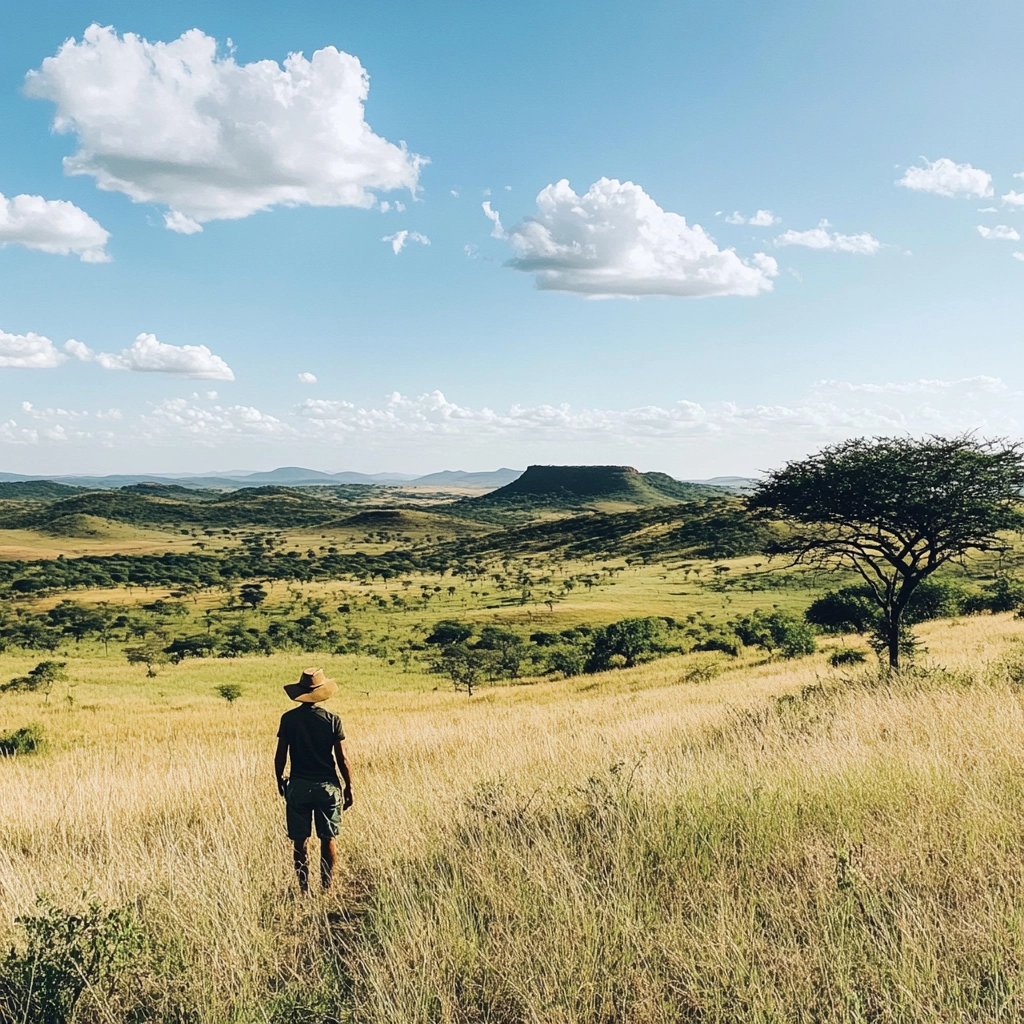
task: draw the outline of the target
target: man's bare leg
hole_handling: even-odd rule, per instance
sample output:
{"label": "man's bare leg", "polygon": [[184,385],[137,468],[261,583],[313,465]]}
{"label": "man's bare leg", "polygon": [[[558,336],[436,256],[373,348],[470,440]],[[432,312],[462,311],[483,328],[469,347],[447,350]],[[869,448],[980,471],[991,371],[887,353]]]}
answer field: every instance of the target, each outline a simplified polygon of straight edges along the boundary
{"label": "man's bare leg", "polygon": [[307,855],[306,840],[295,840],[293,848],[293,860],[300,890],[303,893],[308,892],[308,860]]}
{"label": "man's bare leg", "polygon": [[326,891],[330,889],[337,855],[335,838],[321,838],[321,846],[320,867],[322,888]]}

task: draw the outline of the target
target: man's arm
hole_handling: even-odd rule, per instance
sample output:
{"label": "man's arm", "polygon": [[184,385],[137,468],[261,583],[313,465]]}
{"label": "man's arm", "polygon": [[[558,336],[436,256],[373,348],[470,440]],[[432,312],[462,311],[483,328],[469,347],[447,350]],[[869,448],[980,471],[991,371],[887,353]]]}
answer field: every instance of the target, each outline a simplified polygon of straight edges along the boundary
{"label": "man's arm", "polygon": [[279,792],[283,797],[285,794],[285,781],[284,777],[288,748],[288,742],[283,738],[279,738],[274,760],[275,772]]}
{"label": "man's arm", "polygon": [[346,758],[342,741],[336,741],[334,749],[335,757],[344,786],[343,809],[347,809],[352,806],[353,800],[351,779],[349,767]]}

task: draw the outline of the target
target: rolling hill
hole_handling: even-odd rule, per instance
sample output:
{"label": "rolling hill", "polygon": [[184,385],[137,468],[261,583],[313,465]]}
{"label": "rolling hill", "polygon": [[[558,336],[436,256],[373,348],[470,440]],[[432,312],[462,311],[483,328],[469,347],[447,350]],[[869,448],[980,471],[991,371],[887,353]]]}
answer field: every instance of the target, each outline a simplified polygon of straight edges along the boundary
{"label": "rolling hill", "polygon": [[640,507],[660,505],[709,497],[721,497],[729,492],[713,486],[680,482],[666,474],[656,472],[642,473],[630,466],[568,466],[532,465],[517,479],[481,497],[467,499],[461,503],[466,509],[525,508],[550,509],[584,509],[611,505]]}

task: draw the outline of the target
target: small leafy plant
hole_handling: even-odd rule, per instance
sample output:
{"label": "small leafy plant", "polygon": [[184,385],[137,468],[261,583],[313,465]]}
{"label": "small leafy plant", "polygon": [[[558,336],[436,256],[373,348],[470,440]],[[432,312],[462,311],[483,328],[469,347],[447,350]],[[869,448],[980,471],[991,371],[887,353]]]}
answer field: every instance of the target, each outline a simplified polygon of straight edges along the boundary
{"label": "small leafy plant", "polygon": [[216,689],[217,694],[231,704],[241,696],[243,691],[241,686],[237,684],[221,684]]}
{"label": "small leafy plant", "polygon": [[7,1024],[30,1021],[40,1024],[66,1024],[74,1018],[78,1004],[87,990],[95,996],[111,997],[125,970],[133,963],[144,948],[143,936],[129,907],[110,910],[97,900],[91,901],[82,913],[73,913],[56,906],[46,896],[38,896],[36,913],[17,918],[16,923],[26,935],[23,948],[12,946],[0,962],[0,1023]]}
{"label": "small leafy plant", "polygon": [[44,747],[46,743],[44,729],[40,724],[31,724],[27,726],[0,734],[0,756],[12,756],[30,754],[38,751]]}

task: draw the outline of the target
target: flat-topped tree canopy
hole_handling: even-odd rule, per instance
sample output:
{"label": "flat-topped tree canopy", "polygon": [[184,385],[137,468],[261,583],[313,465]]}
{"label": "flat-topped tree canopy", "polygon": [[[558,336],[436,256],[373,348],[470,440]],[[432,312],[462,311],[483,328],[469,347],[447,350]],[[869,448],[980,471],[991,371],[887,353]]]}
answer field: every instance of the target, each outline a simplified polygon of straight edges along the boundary
{"label": "flat-topped tree canopy", "polygon": [[790,556],[797,562],[829,566],[845,565],[857,571],[868,585],[881,612],[877,634],[879,648],[888,652],[890,666],[898,669],[901,643],[908,640],[901,618],[914,589],[941,566],[972,551],[998,551],[1007,548],[999,533],[1024,528],[1021,499],[1024,488],[1024,444],[1003,439],[985,440],[966,434],[951,438],[856,438],[826,447],[810,458],[792,462],[768,475],[749,498],[749,509],[759,516],[786,524],[787,535],[771,543],[769,554]]}

